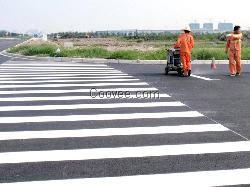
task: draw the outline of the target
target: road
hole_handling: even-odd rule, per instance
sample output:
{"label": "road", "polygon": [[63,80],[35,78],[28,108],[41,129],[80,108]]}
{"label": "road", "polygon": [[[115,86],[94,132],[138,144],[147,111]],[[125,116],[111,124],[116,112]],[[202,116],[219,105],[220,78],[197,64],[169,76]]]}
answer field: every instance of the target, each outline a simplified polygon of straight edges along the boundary
{"label": "road", "polygon": [[[164,76],[164,65],[135,65],[115,64],[111,65],[99,64],[64,62],[16,61],[8,61],[0,65],[0,109],[1,113],[0,130],[0,179],[1,187],[57,186],[136,186],[221,186],[250,184],[249,174],[250,170],[250,133],[248,123],[250,117],[247,110],[250,102],[247,98],[250,89],[249,78],[249,67],[245,66],[245,73],[240,77],[232,78],[226,75],[227,67],[223,65],[218,67],[217,71],[212,71],[205,65],[195,65],[192,70],[196,76],[188,78],[181,78],[174,75]],[[118,96],[123,98],[118,98],[117,91],[124,91]]]}
{"label": "road", "polygon": [[[1,53],[3,51],[20,43],[24,41],[23,40],[17,39],[0,39],[0,53]],[[0,54],[0,58],[0,64],[7,61],[11,59],[11,58],[4,55],[2,55]]]}

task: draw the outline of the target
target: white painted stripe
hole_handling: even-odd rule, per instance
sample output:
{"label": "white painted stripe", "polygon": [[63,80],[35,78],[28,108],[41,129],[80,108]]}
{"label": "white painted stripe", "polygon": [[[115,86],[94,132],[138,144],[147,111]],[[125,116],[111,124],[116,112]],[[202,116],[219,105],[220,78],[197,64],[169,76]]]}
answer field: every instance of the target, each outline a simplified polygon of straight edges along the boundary
{"label": "white painted stripe", "polygon": [[12,67],[0,66],[0,69],[9,70],[30,70],[31,68],[32,72],[34,70],[49,70],[47,69],[52,70],[114,70],[114,68],[106,67]]}
{"label": "white painted stripe", "polygon": [[63,96],[45,97],[14,97],[4,98],[0,98],[0,103],[3,102],[16,102],[33,101],[58,101],[83,100],[89,100],[93,99],[98,100],[115,99],[148,99],[169,98],[170,96],[166,94],[155,94],[155,98],[153,96],[148,98],[143,98],[143,96],[141,95],[130,94],[128,97],[125,97],[125,95],[118,97],[117,95],[110,98],[104,97],[105,98],[98,97],[84,96]]}
{"label": "white painted stripe", "polygon": [[191,77],[192,77],[204,80],[208,81],[219,80],[221,79],[213,79],[200,76],[192,74]]}
{"label": "white painted stripe", "polygon": [[108,67],[107,65],[103,64],[84,64],[86,63],[82,64],[78,63],[79,64],[71,64],[73,63],[66,64],[59,62],[61,63],[27,63],[29,64],[25,63],[14,63],[10,62],[12,63],[5,63],[0,65],[3,67],[12,67],[12,66],[16,67],[21,66],[21,67],[25,66],[32,67],[32,66],[37,67],[37,66],[46,67],[54,66],[59,67],[88,67],[88,66],[93,67]]}
{"label": "white painted stripe", "polygon": [[74,74],[70,73],[55,73],[49,74],[50,73],[39,74],[30,73],[32,74],[23,73],[21,74],[16,73],[18,74],[13,73],[11,74],[8,73],[4,74],[0,74],[0,77],[4,77],[8,78],[13,77],[17,78],[18,77],[32,77],[30,78],[35,77],[55,77],[62,76],[60,77],[71,76],[102,76],[126,76],[129,74],[119,73],[111,73],[105,72],[107,73],[103,72],[105,73],[78,73]]}
{"label": "white painted stripe", "polygon": [[1,52],[0,55],[5,57],[12,58],[12,56],[7,55]]}
{"label": "white painted stripe", "polygon": [[[17,91],[0,91],[0,95],[17,94],[40,94],[47,93],[45,94],[58,93],[90,93],[91,90],[89,89],[76,89],[70,90],[72,89],[66,90],[44,90],[38,89],[40,90],[35,90],[31,89],[33,90],[27,90],[21,91],[23,90]],[[148,88],[142,88],[139,87],[135,88],[116,88],[102,89],[98,89],[97,92],[110,92],[114,91],[131,92],[137,92],[146,91],[150,91],[155,92],[153,91],[158,91],[158,89],[152,87]]]}
{"label": "white painted stripe", "polygon": [[15,71],[9,71],[0,69],[0,74],[9,74],[26,73],[28,74],[33,73],[66,73],[64,72],[73,73],[89,73],[87,72],[92,73],[92,72],[95,73],[101,73],[106,72],[110,73],[114,72],[118,73],[122,73],[121,71],[115,70],[40,70],[42,71],[38,70],[31,70]]}
{"label": "white painted stripe", "polygon": [[32,106],[0,106],[0,111],[28,111],[26,110],[32,111],[51,110],[63,110],[82,109],[95,109],[122,108],[132,108],[151,107],[166,107],[170,106],[175,107],[186,106],[180,102],[151,102],[149,103],[122,103],[102,104],[86,104],[66,105],[52,105]]}
{"label": "white painted stripe", "polygon": [[210,154],[222,153],[245,152],[250,152],[250,141],[240,141],[238,142],[209,143],[191,144],[169,145],[154,146],[136,147],[103,148],[80,149],[72,150],[63,150],[41,151],[13,152],[0,153],[0,164],[21,163],[39,162],[56,161],[86,160],[120,158],[133,158],[161,156],[179,155]]}
{"label": "white painted stripe", "polygon": [[104,80],[100,79],[84,79],[80,80],[48,80],[32,81],[34,80],[30,81],[0,81],[0,84],[16,84],[20,83],[24,84],[31,83],[35,84],[36,83],[59,83],[72,82],[70,83],[79,82],[125,82],[136,81],[140,81],[140,79],[102,79]]}
{"label": "white painted stripe", "polygon": [[76,79],[74,80],[81,79],[104,79],[121,78],[134,78],[133,76],[129,76],[123,75],[125,76],[100,76],[92,77],[86,76],[88,77],[80,76],[81,77],[72,76],[74,77],[70,76],[72,77],[67,76],[63,77],[27,77],[11,78],[0,78],[1,81],[5,81],[20,80],[51,80],[66,79],[66,80],[69,79]]}
{"label": "white painted stripe", "polygon": [[34,139],[47,139],[51,138],[52,139],[61,138],[94,137],[118,136],[141,135],[147,135],[152,134],[150,135],[161,134],[185,133],[208,132],[217,132],[230,131],[227,128],[219,124],[202,124],[198,125],[192,125],[170,126],[164,126],[148,127],[116,128],[94,129],[88,129],[66,130],[61,130],[39,131],[29,131],[7,132],[0,132],[0,140],[13,140]]}
{"label": "white painted stripe", "polygon": [[202,187],[223,186],[242,185],[246,185],[250,184],[250,177],[248,177],[250,172],[250,167],[245,169],[222,170],[210,171],[202,171],[192,172],[178,173],[160,174],[144,175],[128,176],[114,177],[96,178],[74,179],[55,180],[47,181],[33,181],[29,182],[7,183],[2,183],[1,187],[56,187],[54,186],[67,187],[71,186],[74,187],[131,187],[135,186],[152,187],[152,186],[163,187],[169,186],[174,187]]}
{"label": "white painted stripe", "polygon": [[133,86],[144,85],[148,85],[148,84],[143,82],[140,82],[136,83],[91,83],[67,84],[50,84],[32,85],[1,85],[0,87],[1,89],[14,88],[50,88],[67,87],[94,87],[111,86]]}
{"label": "white painted stripe", "polygon": [[22,117],[1,117],[0,124],[4,124],[23,123],[29,123],[50,122],[65,122],[86,121],[92,121],[113,120],[119,120],[140,119],[149,119],[170,118],[188,118],[203,117],[203,115],[198,112],[194,111],[188,111],[184,112],[173,112],[153,113],[138,113],[118,114],[106,114],[86,115],[79,115],[59,116],[42,116]]}
{"label": "white painted stripe", "polygon": [[80,72],[78,73],[85,72],[120,72],[122,71],[114,70],[31,70],[33,69],[29,70],[5,70],[1,68],[0,69],[0,73],[4,73],[5,72],[9,73],[18,72]]}

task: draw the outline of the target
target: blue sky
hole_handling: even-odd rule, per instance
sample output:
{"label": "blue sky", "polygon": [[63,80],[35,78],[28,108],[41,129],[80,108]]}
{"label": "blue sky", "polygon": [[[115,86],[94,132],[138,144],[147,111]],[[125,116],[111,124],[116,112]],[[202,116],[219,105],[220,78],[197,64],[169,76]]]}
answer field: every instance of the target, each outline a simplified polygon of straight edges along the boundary
{"label": "blue sky", "polygon": [[197,0],[146,0],[0,0],[0,30],[5,29],[17,31],[25,31],[31,29],[37,29],[46,32],[69,31],[89,31],[100,30],[123,29],[180,29],[189,23],[195,20],[202,23],[211,20],[216,23],[226,20],[241,25],[246,29],[250,26],[250,17],[249,10],[250,4],[248,0],[238,2],[229,0],[211,0],[207,1]]}

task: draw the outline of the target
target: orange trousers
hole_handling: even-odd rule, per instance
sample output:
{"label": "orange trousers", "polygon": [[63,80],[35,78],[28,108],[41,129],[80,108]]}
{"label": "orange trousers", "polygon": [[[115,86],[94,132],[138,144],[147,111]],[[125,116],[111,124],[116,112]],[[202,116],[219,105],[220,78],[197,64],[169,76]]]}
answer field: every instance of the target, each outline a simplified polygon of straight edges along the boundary
{"label": "orange trousers", "polygon": [[230,50],[229,53],[229,70],[231,74],[241,73],[241,51],[239,50]]}
{"label": "orange trousers", "polygon": [[184,73],[189,72],[187,71],[191,70],[191,54],[186,52],[181,52],[180,55],[181,60],[183,67]]}

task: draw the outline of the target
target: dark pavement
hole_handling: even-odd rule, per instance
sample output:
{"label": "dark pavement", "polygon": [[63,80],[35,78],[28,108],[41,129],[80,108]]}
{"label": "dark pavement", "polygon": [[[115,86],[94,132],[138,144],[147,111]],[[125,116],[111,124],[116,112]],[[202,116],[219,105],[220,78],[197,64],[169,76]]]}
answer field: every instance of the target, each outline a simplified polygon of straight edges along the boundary
{"label": "dark pavement", "polygon": [[164,65],[115,65],[115,67],[133,75],[134,76],[151,84],[160,90],[169,94],[174,98],[181,101],[193,109],[198,111],[205,115],[209,118],[222,124],[232,130],[240,134],[250,140],[250,98],[250,65],[244,65],[243,74],[239,77],[228,77],[228,65],[217,65],[217,70],[211,70],[209,65],[193,65],[193,74],[212,79],[218,79],[220,80],[208,81],[191,77],[192,78],[180,78],[174,73],[168,76],[164,75]]}
{"label": "dark pavement", "polygon": [[[19,39],[0,39],[0,53],[5,50],[18,44],[23,42],[23,40]],[[7,57],[0,54],[0,64],[7,61],[11,59],[11,57]]]}
{"label": "dark pavement", "polygon": [[[164,65],[135,65],[115,64],[107,66],[102,64],[64,62],[21,61],[16,60],[3,63],[0,67],[0,186],[6,187],[53,186],[131,186],[135,185],[144,186],[222,186],[250,184],[249,174],[250,168],[250,128],[248,122],[250,118],[248,107],[250,103],[248,97],[250,89],[249,77],[250,68],[246,65],[242,76],[233,78],[227,76],[227,65],[219,65],[216,71],[211,71],[209,65],[193,65],[193,73],[201,77],[180,78],[174,74],[164,76]],[[126,99],[91,98],[90,93],[91,87],[104,92],[128,91],[131,95]],[[148,94],[154,91],[160,92],[160,98],[139,98],[136,94],[143,89]],[[213,80],[203,80],[204,76]]]}

